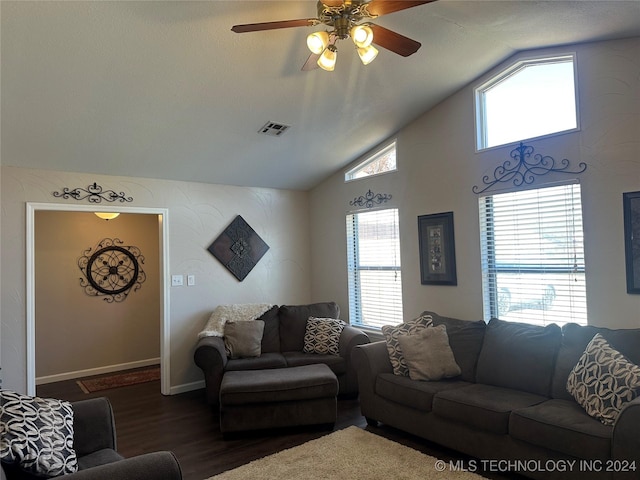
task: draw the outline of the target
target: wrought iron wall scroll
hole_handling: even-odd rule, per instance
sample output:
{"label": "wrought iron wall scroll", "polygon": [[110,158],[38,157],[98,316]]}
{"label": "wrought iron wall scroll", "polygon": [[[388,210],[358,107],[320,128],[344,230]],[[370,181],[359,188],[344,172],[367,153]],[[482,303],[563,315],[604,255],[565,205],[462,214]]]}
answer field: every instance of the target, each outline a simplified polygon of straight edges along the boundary
{"label": "wrought iron wall scroll", "polygon": [[486,174],[482,180],[484,188],[477,186],[473,186],[472,191],[477,194],[482,193],[499,183],[504,183],[513,182],[513,186],[521,186],[525,184],[532,184],[536,177],[542,176],[552,172],[561,173],[579,174],[585,171],[587,167],[586,163],[580,161],[578,170],[569,170],[569,160],[565,158],[559,161],[557,166],[556,161],[553,157],[546,155],[536,154],[532,156],[534,148],[520,142],[519,146],[512,150],[510,154],[511,159],[507,160],[501,165],[495,168],[493,180]]}
{"label": "wrought iron wall scroll", "polygon": [[130,292],[139,290],[146,279],[146,275],[139,264],[144,264],[144,257],[141,253],[139,248],[134,246],[124,246],[123,241],[117,238],[105,238],[94,247],[84,251],[82,256],[78,260],[78,266],[83,274],[84,278],[80,278],[80,284],[84,289],[86,294],[92,296],[103,296],[105,301],[109,303],[124,301]]}
{"label": "wrought iron wall scroll", "polygon": [[382,203],[385,203],[393,197],[389,194],[374,194],[370,189],[366,194],[356,198],[348,203],[352,206],[358,206],[362,207],[371,208],[376,204],[378,205]]}
{"label": "wrought iron wall scroll", "polygon": [[100,203],[104,200],[108,202],[120,201],[121,202],[132,202],[134,198],[125,196],[125,192],[120,192],[118,193],[113,190],[103,190],[103,187],[94,182],[94,183],[86,188],[77,187],[73,189],[69,189],[68,187],[64,187],[61,192],[53,192],[54,197],[67,199],[72,198],[79,201],[87,199],[89,203]]}

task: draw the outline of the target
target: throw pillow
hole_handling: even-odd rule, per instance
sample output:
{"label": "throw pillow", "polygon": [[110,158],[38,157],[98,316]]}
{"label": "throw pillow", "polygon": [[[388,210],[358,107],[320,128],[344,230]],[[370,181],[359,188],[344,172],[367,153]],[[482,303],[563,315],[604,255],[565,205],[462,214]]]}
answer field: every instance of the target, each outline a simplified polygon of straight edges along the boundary
{"label": "throw pillow", "polygon": [[231,322],[226,323],[224,331],[224,343],[227,356],[233,359],[238,358],[259,357],[261,354],[261,343],[264,330],[264,321],[260,320],[253,320],[249,321]]}
{"label": "throw pillow", "polygon": [[5,463],[16,464],[22,469],[36,476],[53,477],[73,473],[78,470],[77,455],[73,448],[73,410],[70,402],[28,396],[6,390],[0,390],[0,460]]}
{"label": "throw pillow", "polygon": [[398,339],[409,371],[409,377],[413,380],[435,381],[445,378],[455,377],[461,375],[461,370],[455,359],[453,352],[449,344],[448,336],[444,324],[439,326],[426,328],[414,335],[400,335]]}
{"label": "throw pillow", "polygon": [[395,326],[383,326],[381,329],[385,337],[389,358],[392,365],[394,374],[402,376],[409,376],[409,371],[407,365],[404,359],[401,347],[398,341],[399,335],[408,335],[415,334],[432,325],[432,317],[429,315],[421,315],[420,317]]}
{"label": "throw pillow", "polygon": [[303,352],[307,353],[339,355],[339,342],[341,334],[346,324],[344,321],[337,319],[309,317],[305,330]]}
{"label": "throw pillow", "polygon": [[632,363],[623,355],[611,346],[602,335],[596,334],[586,347],[584,352],[569,375],[567,383],[567,390],[585,410],[587,414],[599,420],[606,425],[613,425],[624,405],[640,395],[640,367]]}

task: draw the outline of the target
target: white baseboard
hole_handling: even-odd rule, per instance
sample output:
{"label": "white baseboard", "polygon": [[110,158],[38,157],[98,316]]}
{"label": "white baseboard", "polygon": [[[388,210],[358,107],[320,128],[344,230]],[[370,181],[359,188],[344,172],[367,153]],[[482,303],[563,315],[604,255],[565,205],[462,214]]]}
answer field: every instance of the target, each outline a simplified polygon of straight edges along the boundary
{"label": "white baseboard", "polygon": [[205,388],[205,383],[203,379],[199,381],[180,385],[171,387],[170,391],[170,395],[174,395],[183,393],[191,391]]}
{"label": "white baseboard", "polygon": [[36,385],[40,385],[84,377],[109,373],[124,370],[149,366],[160,364],[160,357],[143,360],[94,368],[81,370],[46,376],[38,377],[36,379]]}

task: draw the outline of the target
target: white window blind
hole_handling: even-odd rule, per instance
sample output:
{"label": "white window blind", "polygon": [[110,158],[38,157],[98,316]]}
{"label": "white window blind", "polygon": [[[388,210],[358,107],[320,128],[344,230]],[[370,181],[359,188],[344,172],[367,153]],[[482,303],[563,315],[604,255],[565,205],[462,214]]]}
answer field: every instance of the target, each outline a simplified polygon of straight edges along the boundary
{"label": "white window blind", "polygon": [[398,209],[384,209],[347,215],[347,249],[350,319],[353,324],[375,328],[379,328],[385,325],[402,323],[402,294]]}
{"label": "white window blind", "polygon": [[482,269],[483,279],[484,315],[486,320],[492,317],[544,325],[551,323],[563,324],[570,322],[587,324],[584,251],[580,184],[572,184],[487,196],[479,199],[480,211]]}

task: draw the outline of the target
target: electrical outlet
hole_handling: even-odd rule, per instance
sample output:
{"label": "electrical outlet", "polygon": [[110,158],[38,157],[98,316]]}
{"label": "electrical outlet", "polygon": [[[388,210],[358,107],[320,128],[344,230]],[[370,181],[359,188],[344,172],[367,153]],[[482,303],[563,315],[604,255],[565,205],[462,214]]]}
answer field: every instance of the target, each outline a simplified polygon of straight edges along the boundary
{"label": "electrical outlet", "polygon": [[188,275],[187,278],[187,285],[190,286],[194,286],[195,284],[195,275]]}
{"label": "electrical outlet", "polygon": [[184,275],[172,275],[172,286],[183,286],[183,280],[184,282],[183,276]]}

